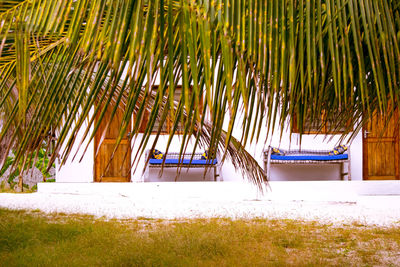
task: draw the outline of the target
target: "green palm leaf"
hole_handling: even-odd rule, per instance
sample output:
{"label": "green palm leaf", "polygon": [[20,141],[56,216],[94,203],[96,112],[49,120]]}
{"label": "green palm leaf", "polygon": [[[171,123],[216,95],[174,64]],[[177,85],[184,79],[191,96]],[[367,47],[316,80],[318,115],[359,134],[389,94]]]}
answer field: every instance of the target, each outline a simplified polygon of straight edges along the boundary
{"label": "green palm leaf", "polygon": [[[179,125],[183,126],[181,153],[185,151],[190,140],[194,138],[196,144],[208,146],[211,152],[228,156],[236,167],[245,171],[250,180],[258,184],[265,180],[260,168],[244,149],[248,142],[264,141],[266,137],[260,134],[267,129],[268,134],[276,133],[275,126],[280,125],[280,135],[288,127],[292,130],[293,120],[286,126],[287,119],[296,117],[297,129],[303,130],[306,117],[318,122],[323,111],[332,122],[331,128],[354,128],[353,136],[375,111],[389,114],[398,107],[400,90],[400,4],[394,0],[373,1],[369,0],[286,0],[262,1],[226,0],[222,1],[130,0],[71,0],[65,1],[33,0],[27,1],[3,1],[0,8],[0,112],[5,118],[0,137],[0,141],[11,130],[14,142],[8,148],[15,147],[17,162],[29,162],[28,157],[54,132],[58,138],[50,163],[59,152],[65,162],[76,142],[83,144],[83,140],[76,140],[76,133],[84,127],[98,129],[99,123],[94,118],[101,118],[109,105],[123,109],[124,115],[118,143],[134,115],[133,134],[138,138],[140,122],[145,113],[150,113],[149,122],[140,142],[135,142],[136,161],[147,146],[155,123],[165,123],[167,115],[173,119],[174,126],[170,133],[171,139]],[[179,101],[174,101],[175,87],[182,83],[182,92]],[[234,138],[233,133],[239,122],[242,126],[242,135]],[[95,135],[86,130],[83,138],[89,142]],[[151,89],[158,85],[156,92]]]}

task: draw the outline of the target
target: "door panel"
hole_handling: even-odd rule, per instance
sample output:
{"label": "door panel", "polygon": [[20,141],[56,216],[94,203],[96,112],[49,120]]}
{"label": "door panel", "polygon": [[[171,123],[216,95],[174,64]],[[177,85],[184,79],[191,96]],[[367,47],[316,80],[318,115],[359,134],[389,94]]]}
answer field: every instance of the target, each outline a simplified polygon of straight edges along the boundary
{"label": "door panel", "polygon": [[397,110],[389,122],[385,124],[381,117],[376,115],[371,120],[366,128],[363,129],[363,176],[364,180],[392,180],[400,178],[399,171],[400,160],[399,153],[399,120],[398,113]]}
{"label": "door panel", "polygon": [[[123,114],[122,110],[118,109],[110,125],[105,134],[104,139],[100,146],[97,156],[95,154],[95,182],[129,182],[131,179],[130,169],[131,155],[130,138],[127,133],[125,135],[114,154],[113,153],[122,122]],[[95,137],[95,148],[97,148],[101,140],[101,136],[109,121],[113,107],[109,106],[100,125]],[[130,131],[130,124],[127,131]],[[110,160],[113,154],[113,157],[111,161]]]}

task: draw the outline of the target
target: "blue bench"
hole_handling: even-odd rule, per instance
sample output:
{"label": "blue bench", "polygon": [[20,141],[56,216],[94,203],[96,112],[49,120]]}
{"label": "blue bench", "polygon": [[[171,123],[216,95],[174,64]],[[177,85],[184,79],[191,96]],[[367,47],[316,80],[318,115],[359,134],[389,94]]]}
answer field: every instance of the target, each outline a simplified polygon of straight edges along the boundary
{"label": "blue bench", "polygon": [[[348,175],[347,176],[347,180],[351,180],[350,150],[349,145],[346,152],[342,154],[334,155],[329,155],[330,150],[280,150],[285,154],[283,155],[273,154],[271,145],[267,150],[264,150],[264,166],[268,179],[270,179],[270,172],[272,164],[341,164],[341,169],[340,174],[341,180],[344,180],[344,176]],[[347,164],[347,173],[345,168],[345,164]]]}
{"label": "blue bench", "polygon": [[[168,152],[165,159],[156,159],[150,158],[148,164],[148,168],[180,168],[178,167],[187,168],[213,168],[214,170],[213,176],[215,182],[220,175],[217,169],[218,169],[220,165],[218,158],[214,159],[202,159],[202,153],[194,153],[196,154],[188,153],[183,154],[179,158],[179,153],[173,152]],[[146,153],[146,159],[149,157],[150,149]]]}
{"label": "blue bench", "polygon": [[196,160],[185,159],[181,160],[177,159],[172,159],[169,158],[165,159],[165,161],[162,159],[151,159],[149,160],[149,164],[160,165],[164,162],[165,165],[169,165],[174,164],[179,165],[177,164],[190,165],[188,164],[195,165],[202,165],[206,166],[211,165],[215,165],[218,163],[217,159],[209,160],[204,159]]}

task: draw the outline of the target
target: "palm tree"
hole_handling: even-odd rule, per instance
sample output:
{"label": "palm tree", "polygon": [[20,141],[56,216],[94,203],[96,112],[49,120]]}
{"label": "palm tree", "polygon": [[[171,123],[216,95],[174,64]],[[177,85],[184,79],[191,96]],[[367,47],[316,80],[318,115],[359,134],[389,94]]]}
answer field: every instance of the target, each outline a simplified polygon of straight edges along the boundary
{"label": "palm tree", "polygon": [[[53,130],[58,138],[51,161],[58,152],[66,160],[76,139],[76,134],[86,119],[96,131],[107,108],[122,109],[124,113],[119,140],[121,140],[134,114],[133,133],[136,137],[145,110],[151,114],[145,132],[136,148],[142,152],[156,122],[160,130],[168,115],[172,119],[174,127],[170,131],[170,138],[174,135],[179,124],[184,128],[181,153],[191,137],[209,147],[211,155],[219,152],[230,157],[237,168],[242,168],[253,182],[260,185],[265,179],[261,169],[244,148],[247,143],[265,139],[260,134],[261,128],[273,133],[277,123],[284,129],[288,118],[296,116],[296,127],[302,131],[305,117],[318,121],[322,112],[334,123],[330,127],[347,127],[358,131],[376,109],[383,114],[396,108],[399,102],[400,68],[400,3],[395,0],[283,0],[279,1],[241,0],[179,0],[107,0],[47,0],[3,1],[0,7],[0,111],[5,114],[6,122],[2,129],[0,141],[11,128],[17,159],[26,162]],[[240,141],[232,137],[232,130],[240,123],[243,129]],[[175,101],[173,97],[177,83],[183,84],[179,101]],[[90,141],[95,137],[87,131],[83,139]],[[224,120],[229,122],[227,128],[223,128]],[[156,82],[160,86],[152,90]],[[291,119],[290,130],[294,126]]]}

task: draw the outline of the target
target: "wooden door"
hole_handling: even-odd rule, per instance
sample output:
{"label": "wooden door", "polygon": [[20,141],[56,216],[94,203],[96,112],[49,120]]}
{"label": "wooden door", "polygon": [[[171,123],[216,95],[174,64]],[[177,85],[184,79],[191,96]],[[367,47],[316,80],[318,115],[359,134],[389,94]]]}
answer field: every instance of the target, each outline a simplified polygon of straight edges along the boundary
{"label": "wooden door", "polygon": [[[95,182],[130,182],[131,178],[130,168],[131,160],[131,155],[130,138],[127,132],[119,145],[111,161],[110,159],[114,150],[117,139],[120,129],[123,116],[123,110],[118,109],[109,127],[106,132],[104,139],[100,146],[97,156],[95,154]],[[109,121],[113,107],[109,106],[100,125],[95,137],[95,148],[97,148],[101,140],[101,136]],[[127,131],[130,131],[130,124]]]}
{"label": "wooden door", "polygon": [[391,180],[400,179],[399,168],[400,162],[399,151],[399,115],[397,110],[388,124],[385,124],[381,117],[375,115],[363,130],[363,180]]}

